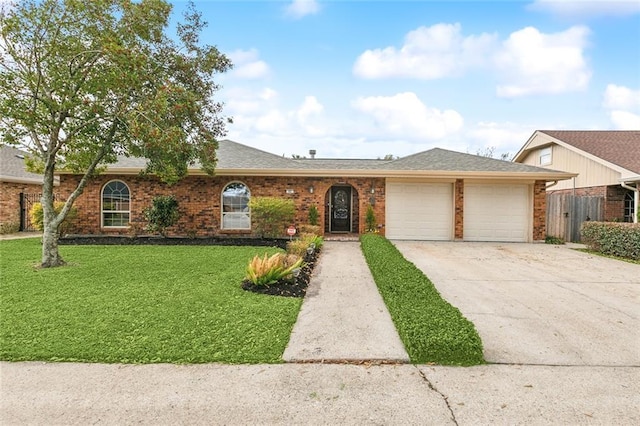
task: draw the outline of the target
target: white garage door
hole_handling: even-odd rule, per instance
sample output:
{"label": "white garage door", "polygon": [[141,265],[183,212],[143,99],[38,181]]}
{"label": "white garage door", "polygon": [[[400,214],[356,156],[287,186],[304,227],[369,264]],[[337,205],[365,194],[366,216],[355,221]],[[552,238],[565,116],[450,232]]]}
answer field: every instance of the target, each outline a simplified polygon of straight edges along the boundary
{"label": "white garage door", "polygon": [[464,240],[471,241],[490,241],[525,242],[529,240],[530,218],[529,186],[520,184],[480,184],[466,183],[464,187]]}
{"label": "white garage door", "polygon": [[386,188],[386,237],[392,239],[419,240],[451,240],[453,236],[452,228],[453,220],[453,185],[449,183],[410,183],[388,182]]}

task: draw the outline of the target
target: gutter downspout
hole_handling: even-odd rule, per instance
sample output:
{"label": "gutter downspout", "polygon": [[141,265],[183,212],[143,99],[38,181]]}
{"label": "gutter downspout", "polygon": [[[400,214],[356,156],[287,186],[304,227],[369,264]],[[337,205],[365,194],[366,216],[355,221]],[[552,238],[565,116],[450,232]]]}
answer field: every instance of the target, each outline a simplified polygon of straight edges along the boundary
{"label": "gutter downspout", "polygon": [[545,188],[548,189],[558,184],[558,180],[556,180],[547,185],[546,186]]}
{"label": "gutter downspout", "polygon": [[621,181],[621,186],[626,189],[630,190],[634,192],[634,206],[633,223],[638,223],[638,209],[640,205],[640,200],[639,202],[640,196],[639,197],[640,191],[638,187],[638,183],[637,182],[635,187],[628,185],[623,181],[622,183]]}

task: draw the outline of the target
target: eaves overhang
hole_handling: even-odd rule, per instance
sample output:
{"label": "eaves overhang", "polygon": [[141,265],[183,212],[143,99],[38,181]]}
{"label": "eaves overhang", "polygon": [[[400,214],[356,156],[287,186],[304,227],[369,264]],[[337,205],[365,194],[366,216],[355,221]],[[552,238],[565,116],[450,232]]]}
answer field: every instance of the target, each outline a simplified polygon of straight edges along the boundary
{"label": "eaves overhang", "polygon": [[[262,176],[285,177],[353,177],[376,178],[422,178],[426,179],[457,178],[466,178],[512,180],[544,180],[548,181],[565,180],[578,176],[577,174],[550,170],[543,172],[484,171],[428,170],[394,170],[372,169],[240,169],[216,169],[214,176]],[[106,172],[107,174],[136,175],[140,174],[141,170],[137,168],[109,168]],[[208,176],[205,172],[199,169],[189,169],[188,176]],[[70,172],[60,171],[59,174],[74,174]]]}

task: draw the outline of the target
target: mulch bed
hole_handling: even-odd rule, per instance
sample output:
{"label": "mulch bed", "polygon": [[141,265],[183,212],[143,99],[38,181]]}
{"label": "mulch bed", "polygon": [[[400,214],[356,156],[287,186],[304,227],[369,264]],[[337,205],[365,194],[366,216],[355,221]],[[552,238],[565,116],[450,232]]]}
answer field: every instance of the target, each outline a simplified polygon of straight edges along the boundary
{"label": "mulch bed", "polygon": [[138,236],[133,237],[129,236],[87,235],[67,235],[59,239],[59,245],[192,245],[202,246],[207,245],[234,246],[259,246],[278,247],[286,250],[286,245],[289,239],[285,238],[272,239],[260,238],[232,237],[227,238],[211,237],[193,237],[195,238],[184,237]]}
{"label": "mulch bed", "polygon": [[306,254],[304,260],[305,266],[301,268],[301,272],[297,277],[290,280],[281,280],[274,284],[266,286],[253,284],[250,280],[244,280],[241,287],[245,290],[257,293],[271,295],[287,297],[304,297],[313,271],[320,253],[316,251],[312,254]]}

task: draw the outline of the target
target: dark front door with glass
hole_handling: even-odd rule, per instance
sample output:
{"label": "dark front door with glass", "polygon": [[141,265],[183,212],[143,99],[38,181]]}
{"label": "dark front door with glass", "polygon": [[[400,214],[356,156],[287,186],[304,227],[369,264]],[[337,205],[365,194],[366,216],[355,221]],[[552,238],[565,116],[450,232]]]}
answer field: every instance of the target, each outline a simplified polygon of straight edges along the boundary
{"label": "dark front door with glass", "polygon": [[330,215],[331,213],[331,232],[351,232],[351,187],[332,187],[331,192]]}

